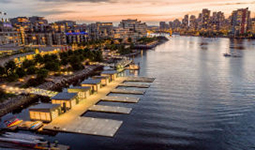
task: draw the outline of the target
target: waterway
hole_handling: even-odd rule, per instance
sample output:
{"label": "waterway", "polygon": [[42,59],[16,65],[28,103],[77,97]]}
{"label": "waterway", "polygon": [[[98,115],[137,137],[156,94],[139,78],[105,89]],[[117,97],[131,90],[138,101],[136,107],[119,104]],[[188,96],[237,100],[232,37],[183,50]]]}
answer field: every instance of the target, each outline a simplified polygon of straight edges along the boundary
{"label": "waterway", "polygon": [[[128,104],[109,102],[101,102],[99,104],[129,107],[133,108],[131,114],[127,115],[89,112],[84,114],[85,116],[123,120],[123,124],[116,134],[114,138],[65,133],[59,133],[55,136],[44,136],[50,140],[58,139],[59,143],[69,145],[76,150],[144,150],[221,150],[246,150],[255,148],[255,51],[255,41],[245,40],[232,40],[225,38],[204,38],[196,37],[174,36],[167,42],[158,46],[153,50],[143,51],[141,56],[135,58],[135,61],[140,63],[142,69],[138,72],[126,72],[126,74],[131,74],[157,78],[138,103],[134,104]],[[28,110],[24,109],[15,115],[24,119],[29,119]],[[228,58],[223,57],[223,53],[228,51],[243,56],[239,58],[232,57]],[[8,113],[2,120],[12,115]]]}

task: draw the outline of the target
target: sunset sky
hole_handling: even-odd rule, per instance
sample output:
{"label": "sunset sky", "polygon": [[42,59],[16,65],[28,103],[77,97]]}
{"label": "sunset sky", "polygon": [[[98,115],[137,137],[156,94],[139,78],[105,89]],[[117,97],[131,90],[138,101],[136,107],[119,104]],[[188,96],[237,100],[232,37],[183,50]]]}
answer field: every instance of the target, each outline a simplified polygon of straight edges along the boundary
{"label": "sunset sky", "polygon": [[122,19],[133,18],[137,18],[149,24],[158,24],[158,21],[168,21],[172,20],[176,18],[182,18],[186,14],[193,14],[197,15],[204,8],[208,8],[214,11],[223,11],[227,16],[235,9],[248,7],[252,12],[252,17],[254,17],[255,9],[255,0],[0,0],[0,11],[8,12],[8,17],[25,16],[30,16],[37,15],[46,17],[50,21],[62,20],[65,19],[78,21],[80,23],[86,23],[98,21],[107,21],[118,22]]}

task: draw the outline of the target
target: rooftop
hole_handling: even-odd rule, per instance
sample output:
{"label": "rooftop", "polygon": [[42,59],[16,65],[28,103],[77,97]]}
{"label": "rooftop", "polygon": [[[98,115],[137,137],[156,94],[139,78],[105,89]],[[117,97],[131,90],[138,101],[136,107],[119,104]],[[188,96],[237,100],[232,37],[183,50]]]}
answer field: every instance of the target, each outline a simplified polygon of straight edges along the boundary
{"label": "rooftop", "polygon": [[110,77],[108,76],[94,76],[91,78],[96,79],[106,79]]}
{"label": "rooftop", "polygon": [[116,74],[118,72],[114,70],[107,70],[105,71],[104,71],[100,74]]}
{"label": "rooftop", "polygon": [[79,86],[73,86],[75,87],[71,87],[67,89],[68,91],[69,92],[76,91],[85,92],[83,91],[88,91],[92,88],[89,86],[83,86],[85,87]]}
{"label": "rooftop", "polygon": [[101,80],[99,79],[86,79],[88,80],[84,80],[81,84],[100,84]]}
{"label": "rooftop", "polygon": [[47,110],[45,109],[49,110],[54,109],[60,107],[60,104],[54,104],[42,103],[37,105],[36,105],[29,108],[29,110]]}
{"label": "rooftop", "polygon": [[70,100],[74,98],[76,95],[77,97],[77,93],[69,93],[61,92],[63,93],[59,93],[55,96],[50,99],[61,100]]}

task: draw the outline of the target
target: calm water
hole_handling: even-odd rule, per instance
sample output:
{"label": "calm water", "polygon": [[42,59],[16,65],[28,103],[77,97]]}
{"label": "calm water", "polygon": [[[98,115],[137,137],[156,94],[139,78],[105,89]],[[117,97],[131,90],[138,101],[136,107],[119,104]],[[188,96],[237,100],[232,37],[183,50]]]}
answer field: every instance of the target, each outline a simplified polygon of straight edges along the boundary
{"label": "calm water", "polygon": [[[117,150],[172,150],[170,149],[179,150],[242,150],[255,149],[255,52],[255,41],[242,40],[216,39],[212,39],[193,37],[180,37],[176,36],[171,38],[169,42],[159,46],[154,50],[143,52],[142,56],[135,60],[141,64],[142,68],[138,74],[142,76],[155,77],[156,79],[146,93],[137,104],[129,104],[106,102],[100,102],[100,104],[109,105],[131,107],[133,109],[130,115],[125,115],[88,112],[83,115],[88,116],[123,120],[124,122],[114,138],[110,138],[86,135],[63,133],[59,133],[54,137],[44,136],[51,140],[57,138],[60,143],[69,145],[76,150],[82,149]],[[243,58],[226,58],[221,54],[227,51],[240,54]],[[29,116],[26,108],[18,116],[25,118]]]}

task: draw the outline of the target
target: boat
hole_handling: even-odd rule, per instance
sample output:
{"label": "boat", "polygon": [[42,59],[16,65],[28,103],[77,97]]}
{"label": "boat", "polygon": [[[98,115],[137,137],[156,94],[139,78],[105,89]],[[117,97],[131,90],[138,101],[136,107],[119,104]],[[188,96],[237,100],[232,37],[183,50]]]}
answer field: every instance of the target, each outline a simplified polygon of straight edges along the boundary
{"label": "boat", "polygon": [[37,130],[43,126],[43,122],[41,121],[35,121],[30,128],[30,130]]}
{"label": "boat", "polygon": [[231,57],[231,54],[229,53],[224,53],[223,56],[226,57]]}
{"label": "boat", "polygon": [[19,133],[5,132],[6,133],[2,134],[3,137],[12,138],[20,139],[35,140],[41,140],[45,139],[41,136],[38,136],[26,134]]}
{"label": "boat", "polygon": [[23,122],[23,120],[21,120],[15,117],[11,118],[7,120],[4,121],[4,123],[6,127],[7,128],[12,130],[16,129],[19,124]]}

